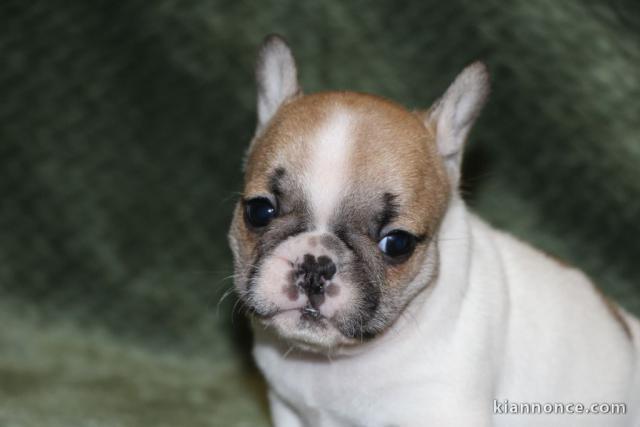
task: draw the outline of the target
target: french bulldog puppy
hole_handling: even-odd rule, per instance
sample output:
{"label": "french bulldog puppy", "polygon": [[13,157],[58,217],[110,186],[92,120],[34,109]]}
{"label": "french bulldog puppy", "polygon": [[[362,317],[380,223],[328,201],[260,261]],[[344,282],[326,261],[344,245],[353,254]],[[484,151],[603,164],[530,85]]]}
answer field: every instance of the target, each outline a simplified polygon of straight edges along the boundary
{"label": "french bulldog puppy", "polygon": [[[240,300],[252,314],[255,334],[254,358],[267,380],[273,423],[279,427],[314,426],[640,426],[640,322],[605,299],[583,273],[560,263],[511,236],[494,229],[466,209],[458,190],[463,147],[467,136],[490,90],[485,66],[477,62],[464,69],[438,101],[427,111],[410,111],[393,102],[375,96],[350,92],[301,93],[293,55],[283,39],[270,35],[261,47],[257,64],[258,125],[246,157],[244,190],[234,212],[229,239],[234,256],[235,284]],[[512,403],[565,404],[549,415],[547,406],[530,415],[515,414]],[[620,414],[596,414],[615,402],[624,404]],[[590,414],[560,413],[579,410],[582,404]]]}

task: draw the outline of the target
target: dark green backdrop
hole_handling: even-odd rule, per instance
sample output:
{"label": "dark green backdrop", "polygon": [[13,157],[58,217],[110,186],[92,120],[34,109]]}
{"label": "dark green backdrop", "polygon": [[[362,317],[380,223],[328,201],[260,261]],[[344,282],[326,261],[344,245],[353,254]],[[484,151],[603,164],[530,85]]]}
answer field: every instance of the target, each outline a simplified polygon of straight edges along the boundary
{"label": "dark green backdrop", "polygon": [[465,192],[471,205],[491,221],[588,271],[610,296],[640,314],[640,33],[640,7],[637,1],[470,0],[318,1],[279,0],[265,1],[36,1],[4,0],[0,6],[0,426],[248,426],[267,425],[262,386],[250,362],[246,327],[241,316],[232,317],[233,296],[217,303],[232,283],[226,231],[236,192],[241,189],[240,157],[253,131],[255,109],[252,68],[256,48],[265,34],[276,31],[288,37],[299,62],[300,77],[305,90],[351,89],[389,96],[411,107],[427,107],[467,63],[480,58],[488,64],[494,81],[491,99],[470,139],[465,168]]}

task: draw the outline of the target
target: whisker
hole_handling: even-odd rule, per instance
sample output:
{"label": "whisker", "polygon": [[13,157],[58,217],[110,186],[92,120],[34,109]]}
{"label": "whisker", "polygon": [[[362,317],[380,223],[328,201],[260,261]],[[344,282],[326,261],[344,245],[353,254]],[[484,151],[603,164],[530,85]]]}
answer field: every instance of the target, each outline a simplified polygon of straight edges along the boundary
{"label": "whisker", "polygon": [[467,237],[451,237],[449,238],[435,238],[436,242],[451,241],[458,241],[467,239]]}
{"label": "whisker", "polygon": [[225,197],[221,199],[221,204],[229,202],[232,198],[240,198],[244,196],[245,195],[241,192],[237,191],[232,191]]}
{"label": "whisker", "polygon": [[[242,298],[238,298],[232,309],[231,314],[232,325],[235,325],[234,318],[235,320],[236,309],[239,307],[240,310],[247,309],[249,308],[246,305],[246,304]],[[239,311],[237,315],[241,315],[245,314]]]}
{"label": "whisker", "polygon": [[232,284],[232,286],[226,291],[225,291],[221,298],[219,300],[216,306],[216,310],[215,314],[217,320],[219,317],[220,308],[225,299],[234,293],[235,289]]}
{"label": "whisker", "polygon": [[290,353],[294,350],[294,346],[292,344],[287,351],[283,354],[283,359],[286,359]]}
{"label": "whisker", "polygon": [[331,357],[331,350],[330,350],[328,351],[327,351],[326,355],[329,362],[329,364],[333,364],[333,359]]}

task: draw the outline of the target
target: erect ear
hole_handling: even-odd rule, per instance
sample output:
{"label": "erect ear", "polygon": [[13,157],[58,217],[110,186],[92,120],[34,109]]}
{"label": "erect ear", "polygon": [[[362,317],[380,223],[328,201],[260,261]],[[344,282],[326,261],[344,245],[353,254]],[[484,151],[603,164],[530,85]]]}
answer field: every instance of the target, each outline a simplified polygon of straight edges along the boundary
{"label": "erect ear", "polygon": [[256,77],[258,94],[257,101],[257,111],[258,119],[256,134],[265,126],[284,102],[300,93],[297,78],[297,72],[294,58],[289,47],[284,39],[277,35],[269,35],[264,40],[259,51],[256,66]]}
{"label": "erect ear", "polygon": [[489,76],[485,65],[480,62],[475,62],[467,67],[459,74],[440,99],[436,101],[428,111],[422,115],[426,126],[435,129],[437,146],[442,157],[453,185],[458,185],[462,155],[466,138],[473,124],[484,104],[489,92]]}

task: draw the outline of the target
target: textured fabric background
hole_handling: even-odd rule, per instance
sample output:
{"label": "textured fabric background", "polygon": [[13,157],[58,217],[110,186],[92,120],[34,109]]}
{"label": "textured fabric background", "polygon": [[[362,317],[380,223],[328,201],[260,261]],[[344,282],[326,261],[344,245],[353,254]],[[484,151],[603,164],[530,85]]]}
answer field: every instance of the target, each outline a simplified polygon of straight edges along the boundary
{"label": "textured fabric background", "polygon": [[351,89],[392,97],[410,107],[427,107],[465,65],[478,58],[488,63],[494,84],[491,98],[470,139],[465,166],[465,193],[471,205],[491,222],[586,270],[611,297],[640,314],[640,3],[634,0],[605,2],[425,0],[301,2],[296,0],[236,1],[33,1],[3,0],[0,9],[0,426],[267,426],[263,387],[250,361],[247,327],[241,316],[232,316],[233,296],[217,303],[230,285],[231,264],[225,237],[232,206],[241,187],[239,169],[242,152],[253,132],[255,108],[252,68],[256,49],[265,33],[279,32],[288,38],[298,59],[301,82],[306,90]]}

